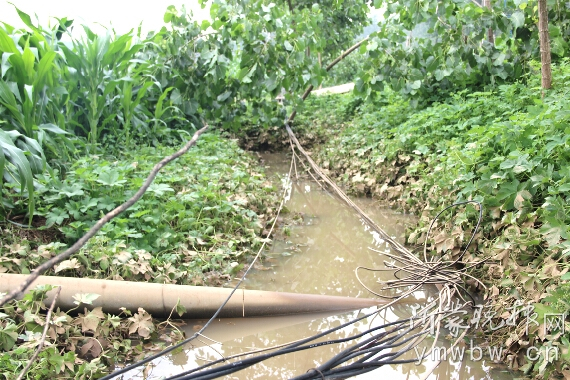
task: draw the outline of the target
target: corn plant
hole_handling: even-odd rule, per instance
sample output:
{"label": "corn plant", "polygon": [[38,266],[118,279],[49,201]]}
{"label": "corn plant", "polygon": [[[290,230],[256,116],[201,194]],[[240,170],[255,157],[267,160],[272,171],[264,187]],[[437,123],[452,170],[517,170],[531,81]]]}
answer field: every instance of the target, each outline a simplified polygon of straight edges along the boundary
{"label": "corn plant", "polygon": [[164,103],[168,95],[175,87],[167,87],[162,93],[159,97],[155,106],[152,120],[153,124],[152,123],[151,134],[156,137],[159,133],[160,126],[166,127],[168,119],[169,120],[179,119],[183,120],[185,119],[177,115],[182,115],[182,111],[177,107],[173,105],[164,106]]}
{"label": "corn plant", "polygon": [[[4,178],[10,183],[19,184],[20,194],[23,195],[27,190],[28,202],[28,218],[30,224],[31,222],[35,206],[33,180],[33,172],[42,168],[45,164],[45,158],[42,150],[37,141],[24,136],[25,142],[19,144],[22,149],[15,145],[15,142],[21,134],[16,131],[6,132],[0,129],[0,187]],[[9,206],[8,202],[4,201],[2,206]],[[28,152],[28,158],[25,153]]]}
{"label": "corn plant", "polygon": [[128,74],[128,69],[135,54],[142,48],[143,44],[133,44],[133,37],[130,33],[122,36],[112,36],[108,33],[102,36],[97,35],[84,25],[85,37],[80,40],[74,40],[72,49],[64,44],[60,45],[68,64],[64,76],[69,82],[74,84],[72,91],[75,107],[80,109],[77,114],[84,114],[87,120],[87,127],[86,132],[91,149],[94,150],[100,139],[102,131],[100,124],[103,116],[110,114],[116,116],[119,112],[115,96],[119,89],[119,80]]}
{"label": "corn plant", "polygon": [[137,91],[136,97],[133,100],[133,80],[130,78],[124,80],[121,92],[121,97],[120,101],[123,115],[123,129],[125,137],[125,143],[128,148],[130,145],[130,138],[131,124],[136,115],[135,110],[138,107],[142,107],[141,102],[147,91],[153,83],[149,81],[145,82]]}
{"label": "corn plant", "polygon": [[[59,112],[65,92],[58,84],[59,74],[55,44],[57,37],[57,30],[44,30],[32,25],[28,15],[19,12],[24,22],[32,26],[32,32],[23,32],[5,24],[0,30],[0,51],[2,65],[0,75],[0,125],[1,129],[0,140],[0,187],[4,181],[13,185],[14,189],[20,188],[19,196],[28,197],[28,215],[30,222],[34,211],[34,196],[33,175],[42,173],[47,167],[43,146],[48,146],[55,156],[63,147],[73,145],[68,140],[58,148],[57,140],[67,133],[56,124],[63,125]],[[10,208],[14,206],[5,198],[2,203],[4,208]]]}

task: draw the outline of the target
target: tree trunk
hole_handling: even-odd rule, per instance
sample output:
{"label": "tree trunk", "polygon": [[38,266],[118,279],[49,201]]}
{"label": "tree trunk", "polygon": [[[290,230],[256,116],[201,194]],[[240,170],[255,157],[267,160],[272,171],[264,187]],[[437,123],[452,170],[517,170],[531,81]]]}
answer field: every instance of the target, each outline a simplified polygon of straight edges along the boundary
{"label": "tree trunk", "polygon": [[[494,45],[494,33],[492,28],[489,28],[488,31],[488,40],[491,45]],[[491,0],[484,0],[484,6],[491,10],[492,8]]]}
{"label": "tree trunk", "polygon": [[538,24],[540,46],[541,60],[542,86],[543,90],[550,89],[552,84],[551,63],[551,57],[549,36],[548,27],[548,21],[547,0],[538,0],[539,26]]}

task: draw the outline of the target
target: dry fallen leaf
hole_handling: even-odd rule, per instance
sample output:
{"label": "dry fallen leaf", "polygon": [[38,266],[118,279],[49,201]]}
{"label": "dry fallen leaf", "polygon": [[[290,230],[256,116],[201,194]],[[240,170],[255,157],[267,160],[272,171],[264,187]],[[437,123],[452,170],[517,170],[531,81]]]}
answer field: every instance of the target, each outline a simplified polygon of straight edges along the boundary
{"label": "dry fallen leaf", "polygon": [[74,259],[62,261],[60,264],[56,265],[54,269],[55,273],[57,273],[64,270],[73,269],[77,269],[81,267],[81,266],[77,259],[73,258]]}
{"label": "dry fallen leaf", "polygon": [[144,338],[149,337],[152,331],[154,331],[154,327],[151,315],[146,312],[143,308],[139,308],[137,313],[130,318],[129,319],[132,323],[129,328],[129,334],[138,333],[138,335]]}
{"label": "dry fallen leaf", "polygon": [[100,343],[94,338],[90,338],[89,341],[82,346],[80,351],[82,357],[90,356],[94,358],[96,358],[100,356],[102,352],[102,348]]}
{"label": "dry fallen leaf", "polygon": [[95,332],[101,320],[103,320],[105,317],[101,307],[97,307],[90,312],[85,308],[85,314],[80,314],[76,321],[73,323],[80,324],[82,328],[82,332],[91,331]]}

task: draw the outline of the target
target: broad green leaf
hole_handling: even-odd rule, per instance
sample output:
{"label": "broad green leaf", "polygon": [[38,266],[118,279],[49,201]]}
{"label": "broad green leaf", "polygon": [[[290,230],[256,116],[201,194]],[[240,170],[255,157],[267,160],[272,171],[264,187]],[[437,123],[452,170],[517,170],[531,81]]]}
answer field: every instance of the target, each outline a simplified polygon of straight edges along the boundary
{"label": "broad green leaf", "polygon": [[170,23],[172,20],[174,16],[175,18],[178,14],[178,13],[175,6],[173,5],[171,5],[167,7],[167,10],[164,15],[163,20],[166,23]]}
{"label": "broad green leaf", "polygon": [[16,99],[12,91],[6,82],[0,80],[0,103],[7,108],[10,112],[12,116],[17,122],[19,128],[23,129],[25,124],[24,117],[21,110],[16,101]]}
{"label": "broad green leaf", "polygon": [[163,91],[158,100],[155,109],[155,115],[154,113],[155,118],[160,119],[165,111],[165,109],[163,109],[163,103],[169,92],[173,90],[175,88],[173,87],[168,87]]}
{"label": "broad green leaf", "polygon": [[16,172],[9,170],[15,182],[20,183],[20,187],[22,194],[26,188],[28,192],[28,202],[29,224],[31,222],[35,208],[34,187],[34,183],[33,176],[30,164],[23,151],[15,146],[6,132],[0,130],[0,148],[6,158],[4,161],[4,168],[6,168],[6,161],[8,161],[15,166]]}
{"label": "broad green leaf", "polygon": [[147,191],[152,192],[158,196],[162,196],[164,193],[169,192],[174,192],[174,189],[167,185],[166,184],[152,183],[149,187]]}
{"label": "broad green leaf", "polygon": [[69,132],[67,132],[55,125],[51,123],[46,123],[48,124],[42,124],[38,126],[39,129],[51,132],[57,134],[69,134]]}
{"label": "broad green leaf", "polygon": [[182,103],[182,96],[179,89],[177,88],[175,88],[172,92],[170,98],[171,102],[174,104],[178,105]]}
{"label": "broad green leaf", "polygon": [[511,16],[511,21],[515,29],[522,27],[525,23],[525,19],[524,12],[520,11],[515,11]]}
{"label": "broad green leaf", "polygon": [[122,184],[126,182],[126,180],[119,180],[120,177],[118,172],[116,171],[105,171],[99,175],[99,177],[96,181],[104,185],[112,187],[121,185]]}
{"label": "broad green leaf", "polygon": [[228,90],[228,91],[225,92],[219,95],[218,95],[217,99],[219,102],[223,102],[231,96],[232,93],[233,92]]}
{"label": "broad green leaf", "polygon": [[59,191],[59,193],[64,195],[68,197],[79,196],[84,195],[84,191],[82,189],[81,185],[77,183],[69,185],[64,185]]}
{"label": "broad green leaf", "polygon": [[7,323],[5,327],[0,327],[0,346],[3,351],[10,351],[14,346],[18,338],[18,331],[17,333],[18,326],[12,323]]}
{"label": "broad green leaf", "polygon": [[49,78],[52,74],[53,70],[53,63],[57,54],[53,51],[49,51],[43,56],[39,62],[37,69],[37,73],[34,82],[34,88],[41,90],[49,82]]}
{"label": "broad green leaf", "polygon": [[1,28],[0,29],[0,51],[2,52],[11,53],[19,55],[20,53],[14,42],[6,32]]}
{"label": "broad green leaf", "polygon": [[17,12],[20,18],[24,23],[27,26],[31,29],[35,31],[39,31],[39,29],[32,23],[31,18],[28,14],[22,11],[12,3],[9,4],[13,5]]}
{"label": "broad green leaf", "polygon": [[558,191],[561,192],[569,192],[570,190],[570,183],[566,183],[558,187]]}
{"label": "broad green leaf", "polygon": [[46,227],[50,227],[55,224],[58,225],[62,225],[63,221],[69,218],[69,214],[64,210],[61,209],[57,207],[54,207],[47,213],[46,218]]}
{"label": "broad green leaf", "polygon": [[183,317],[181,316],[187,311],[185,307],[180,303],[180,299],[179,298],[175,307],[175,309],[179,317]]}

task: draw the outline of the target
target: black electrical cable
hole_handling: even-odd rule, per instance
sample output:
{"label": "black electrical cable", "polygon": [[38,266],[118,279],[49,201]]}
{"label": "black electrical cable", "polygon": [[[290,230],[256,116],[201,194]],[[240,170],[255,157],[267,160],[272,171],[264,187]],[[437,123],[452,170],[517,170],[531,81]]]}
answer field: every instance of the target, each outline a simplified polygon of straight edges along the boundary
{"label": "black electrical cable", "polygon": [[3,223],[8,222],[8,223],[19,227],[22,228],[33,230],[39,230],[39,228],[31,226],[32,225],[26,225],[16,222],[13,221],[9,219],[5,218],[4,221],[0,221],[0,223]]}
{"label": "black electrical cable", "polygon": [[[376,311],[342,325],[292,344],[277,351],[256,356],[256,357],[245,359],[240,361],[197,373],[195,373],[201,369],[208,367],[223,361],[223,359],[193,369],[165,379],[168,380],[208,379],[217,377],[243,369],[262,361],[276,356],[327,345],[341,343],[356,339],[368,334],[372,331],[397,325],[402,325],[398,328],[402,328],[410,321],[397,321],[382,325],[350,337],[315,343],[303,346],[301,345],[312,341],[351,324],[375,314],[377,311]],[[411,318],[415,320],[420,318]]]}
{"label": "black electrical cable", "polygon": [[[393,344],[378,346],[374,346],[363,350],[359,350],[343,357],[336,361],[330,368],[334,368],[334,367],[347,361],[367,353],[372,353],[376,354],[380,351],[387,349],[391,349],[397,347],[398,347],[419,336],[422,333],[416,333],[410,337],[401,341],[401,342]],[[401,336],[399,336],[393,341],[397,341]],[[325,367],[320,365],[319,370],[321,367]]]}
{"label": "black electrical cable", "polygon": [[[380,367],[387,365],[412,363],[417,362],[417,359],[395,360],[390,359],[385,361],[379,362],[366,363],[365,365],[360,366],[352,365],[348,365],[335,370],[324,373],[322,374],[328,379],[334,379],[338,378],[343,379],[361,374],[372,371]],[[305,380],[320,379],[320,375],[302,379]]]}
{"label": "black electrical cable", "polygon": [[[348,371],[348,370],[341,372],[322,374],[328,379],[344,379],[361,374],[372,371],[380,367],[385,365],[400,364],[404,364],[417,362],[417,359],[407,359],[405,360],[392,360],[384,362],[370,363],[370,368],[366,369],[360,369]],[[305,380],[322,379],[320,375],[316,376],[307,379]]]}
{"label": "black electrical cable", "polygon": [[[364,346],[368,345],[373,342],[378,341],[374,346],[373,348],[379,346],[377,345],[386,343],[390,344],[394,342],[399,339],[400,335],[396,335],[396,337],[389,336],[384,340],[377,341],[379,337],[374,336],[362,342],[355,346],[350,347],[344,350],[336,355],[328,361],[317,368],[321,370],[331,368],[343,362],[345,357],[358,348]],[[404,335],[410,332],[416,328],[409,327],[404,333]],[[386,334],[390,334],[396,331],[398,331],[394,329]]]}
{"label": "black electrical cable", "polygon": [[[394,358],[396,358],[408,351],[408,347],[399,351],[390,353],[386,353],[380,356],[373,361],[367,362],[356,362],[342,367],[325,370],[320,367],[312,369],[330,378],[333,374],[344,374],[349,371],[354,373],[352,375],[368,372],[386,364],[396,364],[404,362],[417,362],[418,359],[395,360]],[[309,371],[306,373],[290,380],[307,380],[315,378],[319,378]],[[388,360],[380,361],[380,359],[391,358]]]}
{"label": "black electrical cable", "polygon": [[[204,380],[217,378],[240,370],[251,366],[267,359],[279,355],[276,353],[266,355],[269,357],[257,357],[240,361],[199,373],[177,378],[181,380],[183,379]],[[321,342],[310,345],[292,348],[278,354],[288,354],[294,352],[326,345],[340,343],[337,341],[329,341],[325,342]],[[386,346],[386,349],[399,346],[402,344],[394,345]],[[346,339],[342,339],[342,341],[352,340],[354,337]]]}
{"label": "black electrical cable", "polygon": [[[297,379],[308,379],[317,378],[322,375],[337,377],[337,375],[347,376],[371,371],[380,366],[392,363],[417,361],[417,359],[396,361],[395,359],[409,350],[409,346],[394,353],[388,353],[378,356],[381,351],[401,346],[423,334],[423,331],[415,334],[395,344],[386,345],[387,341],[392,344],[414,329],[411,328],[402,333],[401,331],[395,338],[389,335],[393,332],[385,332],[355,345],[337,355],[326,363],[314,370],[314,377],[309,370],[307,374],[302,375]],[[211,379],[230,374],[276,356],[331,344],[336,344],[356,339],[380,328],[386,328],[392,325],[401,325],[408,321],[398,321],[383,325],[352,337],[307,345],[302,345],[311,341],[354,323],[377,313],[375,311],[364,316],[348,322],[340,326],[292,344],[273,352],[260,355],[200,372],[199,371],[224,361],[223,359],[201,366],[169,378],[166,380],[202,380]],[[475,201],[466,201],[449,206],[440,212],[432,222],[430,229],[441,214],[450,208],[469,203],[475,203],[479,205],[479,217],[478,222],[467,245],[458,259],[451,263],[437,263],[434,268],[430,268],[430,272],[434,270],[448,272],[444,270],[457,263],[466,252],[479,228],[482,218],[482,208],[480,203]],[[338,368],[334,367],[363,355],[364,357],[349,365]],[[381,342],[377,340],[383,337],[389,336]],[[413,275],[418,280],[422,280],[421,276]],[[391,358],[388,360],[379,361],[385,358]],[[373,344],[375,346],[362,349]],[[470,294],[466,293],[472,298]]]}

